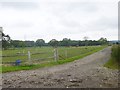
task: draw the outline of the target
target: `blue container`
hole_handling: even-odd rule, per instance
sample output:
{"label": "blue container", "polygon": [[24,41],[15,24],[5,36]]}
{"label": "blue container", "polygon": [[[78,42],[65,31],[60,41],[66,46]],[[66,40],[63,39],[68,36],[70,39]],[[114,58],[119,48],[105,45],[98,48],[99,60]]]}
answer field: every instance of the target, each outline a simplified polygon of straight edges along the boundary
{"label": "blue container", "polygon": [[15,65],[18,66],[20,65],[21,61],[22,60],[16,60]]}

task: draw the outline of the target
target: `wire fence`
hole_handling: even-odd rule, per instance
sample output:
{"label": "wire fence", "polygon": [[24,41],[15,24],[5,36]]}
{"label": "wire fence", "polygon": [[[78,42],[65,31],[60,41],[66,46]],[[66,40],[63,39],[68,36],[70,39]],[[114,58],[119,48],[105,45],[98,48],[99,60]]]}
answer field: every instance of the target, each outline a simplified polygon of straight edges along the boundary
{"label": "wire fence", "polygon": [[[4,55],[0,56],[1,57],[5,59],[2,61],[3,66],[4,65],[16,65],[16,61],[19,60],[21,61],[21,64],[29,64],[40,63],[48,61],[55,61],[63,59],[63,60],[67,58],[63,57],[65,56],[59,55],[58,50],[56,47],[55,49],[50,52],[52,53],[48,52],[34,52],[28,51],[27,53],[21,52],[17,52],[16,54],[10,55]],[[10,60],[6,60],[6,59],[10,59]],[[11,60],[12,58],[14,60]]]}
{"label": "wire fence", "polygon": [[1,58],[2,56],[2,61],[2,65],[15,65],[17,60],[20,60],[22,65],[27,64],[40,64],[40,63],[53,61],[55,62],[59,60],[67,60],[65,59],[80,55],[90,52],[98,48],[101,48],[97,46],[92,46],[90,47],[65,47],[53,48],[49,47],[37,48],[33,48],[27,49],[29,48],[25,49],[27,48],[23,49],[9,50],[3,51],[3,53],[1,57],[0,55]]}

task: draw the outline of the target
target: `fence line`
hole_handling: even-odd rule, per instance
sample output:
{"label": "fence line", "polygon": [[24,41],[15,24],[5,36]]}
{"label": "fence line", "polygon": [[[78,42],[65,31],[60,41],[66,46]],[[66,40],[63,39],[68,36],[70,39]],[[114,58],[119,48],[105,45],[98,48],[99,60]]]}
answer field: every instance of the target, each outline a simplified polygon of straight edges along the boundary
{"label": "fence line", "polygon": [[[19,53],[21,54],[9,55],[4,55],[0,56],[1,57],[10,57],[23,56],[27,56],[29,54]],[[31,55],[43,54],[50,53],[48,52],[39,52],[35,53],[31,53]]]}
{"label": "fence line", "polygon": [[[32,55],[45,54],[49,53],[47,52],[48,53],[44,52],[31,53],[29,50],[27,54],[21,53],[17,55],[9,55],[7,56],[8,55],[1,56],[5,58],[10,57],[25,56],[29,56],[27,58],[29,59],[25,59],[21,60],[22,62],[21,63],[29,62],[27,63],[32,64],[32,62],[34,62],[42,60],[51,59],[56,59],[56,61],[59,60],[58,50],[56,48],[54,52],[53,51],[54,55],[52,56],[51,56],[44,58],[38,58],[36,59],[32,58],[31,54]],[[2,62],[2,64],[13,64],[11,65],[15,64],[16,61],[4,61],[6,62]]]}
{"label": "fence line", "polygon": [[54,58],[54,56],[50,56],[52,57],[43,58],[35,59],[31,59],[37,61],[38,60],[42,60]]}

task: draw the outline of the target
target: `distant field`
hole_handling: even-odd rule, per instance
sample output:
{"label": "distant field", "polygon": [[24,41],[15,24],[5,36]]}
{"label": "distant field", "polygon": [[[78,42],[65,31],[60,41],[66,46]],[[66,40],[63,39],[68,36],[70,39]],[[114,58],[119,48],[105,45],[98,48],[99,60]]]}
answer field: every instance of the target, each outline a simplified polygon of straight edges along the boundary
{"label": "distant field", "polygon": [[3,50],[2,54],[3,58],[2,57],[2,62],[13,62],[19,59],[24,62],[24,61],[28,61],[28,54],[27,56],[29,50],[31,52],[31,54],[35,54],[36,55],[31,55],[31,59],[45,58],[46,57],[53,56],[53,48],[51,47],[41,47],[43,48],[35,47],[37,48],[33,47],[31,48],[17,48],[13,50]]}
{"label": "distant field", "polygon": [[[21,48],[13,50],[4,50],[3,52],[3,56],[2,54],[3,58],[2,60],[3,64],[5,62],[16,62],[14,61],[18,59],[22,60],[22,65],[18,66],[12,66],[6,65],[8,66],[4,65],[2,67],[2,72],[5,73],[3,72],[8,72],[22,70],[27,70],[39,68],[43,67],[47,67],[56,65],[63,64],[68,62],[72,62],[73,61],[84,57],[96,52],[105,48],[107,46],[86,46],[88,47],[83,46],[81,47],[60,47],[58,48],[59,56],[60,56],[58,61],[56,62],[55,63],[54,58],[39,60],[36,61],[36,63],[32,63],[32,65],[26,64],[23,63],[26,61],[28,61],[27,55],[21,56],[13,56],[15,55],[19,52],[24,52],[24,54],[27,54],[28,50],[35,55],[31,55],[32,59],[32,62],[34,62],[36,58],[37,59],[50,57],[52,56],[53,58],[54,52],[54,48],[50,47],[34,48],[35,47],[31,48],[25,48],[23,49]],[[66,51],[67,53],[67,58],[66,55]],[[8,56],[10,57],[7,57]]]}
{"label": "distant field", "polygon": [[[49,59],[46,58],[48,57],[52,57],[54,54],[54,48],[50,47],[43,47],[41,48],[37,47],[33,47],[31,48],[18,48],[17,50],[17,48],[13,50],[3,50],[2,54],[3,58],[2,57],[2,62],[13,62],[19,59],[24,62],[24,61],[28,61],[28,57],[27,54],[29,50],[33,55],[31,55],[31,60],[34,61],[36,59],[52,60],[53,60],[53,58]],[[63,59],[70,58],[76,56],[81,55],[94,50],[98,48],[100,48],[103,46],[88,46],[87,48],[85,47],[59,47],[58,50],[60,57],[59,59]]]}

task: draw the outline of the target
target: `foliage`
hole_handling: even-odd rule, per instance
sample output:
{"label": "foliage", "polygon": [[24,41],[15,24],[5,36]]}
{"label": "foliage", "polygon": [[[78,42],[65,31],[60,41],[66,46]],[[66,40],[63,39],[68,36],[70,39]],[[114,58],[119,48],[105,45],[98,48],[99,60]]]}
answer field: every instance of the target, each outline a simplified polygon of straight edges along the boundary
{"label": "foliage", "polygon": [[120,65],[118,65],[119,63],[115,60],[111,58],[110,59],[106,64],[105,62],[104,66],[111,69],[120,69]]}
{"label": "foliage", "polygon": [[25,46],[27,47],[31,47],[35,46],[35,42],[33,41],[25,41]]}
{"label": "foliage", "polygon": [[2,48],[5,49],[9,48],[11,44],[10,43],[11,40],[9,35],[5,35],[2,30],[1,32],[0,30],[0,35],[2,35],[1,39],[2,37]]}
{"label": "foliage", "polygon": [[59,43],[56,39],[52,39],[49,43],[49,45],[54,46],[52,47],[57,47]]}
{"label": "foliage", "polygon": [[61,46],[71,46],[71,40],[67,38],[63,38],[63,39],[60,43]]}
{"label": "foliage", "polygon": [[111,54],[112,58],[118,62],[120,61],[120,45],[113,45],[112,49],[112,53]]}
{"label": "foliage", "polygon": [[50,40],[48,43],[45,43],[45,40],[41,39],[37,39],[36,42],[32,41],[26,41],[16,40],[12,40],[9,42],[3,41],[3,47],[5,48],[6,46],[6,49],[15,47],[19,48],[20,47],[32,47],[39,46],[37,47],[48,46],[54,46],[52,47],[65,46],[67,47],[72,46],[87,46],[102,45],[108,45],[108,42],[106,38],[101,38],[98,40],[82,40],[84,41],[78,40],[72,40],[67,38],[63,38],[63,40],[59,41],[55,39]]}
{"label": "foliage", "polygon": [[104,44],[102,45],[107,44],[108,44],[108,43],[107,39],[102,37],[102,39],[101,37],[98,41],[101,43],[99,44]]}
{"label": "foliage", "polygon": [[24,48],[25,46],[25,42],[23,41],[17,40],[13,40],[12,39],[11,44],[13,47],[18,47],[16,48],[20,47]]}
{"label": "foliage", "polygon": [[36,42],[36,46],[39,46],[40,47],[45,45],[45,41],[42,39],[38,39]]}
{"label": "foliage", "polygon": [[113,69],[120,69],[120,45],[113,45],[111,51],[112,51],[110,60],[103,66]]}

